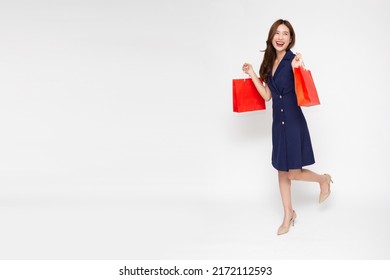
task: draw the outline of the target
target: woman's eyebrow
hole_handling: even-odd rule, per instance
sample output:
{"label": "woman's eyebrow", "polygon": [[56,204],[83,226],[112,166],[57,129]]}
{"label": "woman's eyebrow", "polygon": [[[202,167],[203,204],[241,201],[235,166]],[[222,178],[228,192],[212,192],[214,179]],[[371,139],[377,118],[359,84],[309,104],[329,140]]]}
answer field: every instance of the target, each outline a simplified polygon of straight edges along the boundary
{"label": "woman's eyebrow", "polygon": [[284,33],[288,34],[290,32],[288,31],[284,31],[276,30],[277,33]]}

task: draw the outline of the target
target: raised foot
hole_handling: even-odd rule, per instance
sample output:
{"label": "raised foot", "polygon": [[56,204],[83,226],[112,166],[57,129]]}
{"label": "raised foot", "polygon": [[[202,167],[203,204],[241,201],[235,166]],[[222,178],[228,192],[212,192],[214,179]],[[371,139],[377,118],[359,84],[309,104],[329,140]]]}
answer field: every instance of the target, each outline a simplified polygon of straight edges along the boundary
{"label": "raised foot", "polygon": [[325,190],[324,192],[322,187],[321,190],[319,198],[319,202],[320,204],[324,202],[330,195],[331,193],[330,184],[333,183],[331,175],[327,174],[323,174],[326,176],[326,192]]}

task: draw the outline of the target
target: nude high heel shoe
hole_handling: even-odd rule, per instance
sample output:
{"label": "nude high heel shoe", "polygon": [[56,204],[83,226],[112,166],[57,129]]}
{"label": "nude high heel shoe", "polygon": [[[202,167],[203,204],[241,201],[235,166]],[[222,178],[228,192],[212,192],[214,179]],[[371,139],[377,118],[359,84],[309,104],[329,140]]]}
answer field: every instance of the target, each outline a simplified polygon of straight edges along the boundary
{"label": "nude high heel shoe", "polygon": [[290,221],[288,225],[289,226],[285,226],[281,225],[278,230],[277,233],[277,235],[280,235],[285,234],[289,232],[289,229],[291,225],[294,226],[295,220],[297,216],[294,210],[293,211],[293,216]]}
{"label": "nude high heel shoe", "polygon": [[323,174],[328,177],[328,181],[329,191],[325,194],[324,194],[320,192],[319,201],[320,204],[324,202],[329,196],[331,194],[330,185],[332,182],[333,184],[332,177],[328,174]]}

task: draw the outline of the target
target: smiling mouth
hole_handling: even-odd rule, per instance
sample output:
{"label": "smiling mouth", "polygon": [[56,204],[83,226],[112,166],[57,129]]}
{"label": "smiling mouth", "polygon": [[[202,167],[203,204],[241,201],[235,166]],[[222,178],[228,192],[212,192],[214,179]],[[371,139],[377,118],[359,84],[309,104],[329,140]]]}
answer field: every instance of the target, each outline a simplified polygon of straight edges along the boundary
{"label": "smiling mouth", "polygon": [[276,45],[279,47],[283,47],[285,43],[281,41],[276,41]]}

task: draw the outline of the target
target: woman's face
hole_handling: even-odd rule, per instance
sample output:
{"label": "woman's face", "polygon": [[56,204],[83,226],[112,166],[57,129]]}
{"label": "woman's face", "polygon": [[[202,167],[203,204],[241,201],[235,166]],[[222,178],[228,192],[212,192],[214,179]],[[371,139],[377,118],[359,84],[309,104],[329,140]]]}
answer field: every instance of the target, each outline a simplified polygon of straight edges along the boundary
{"label": "woman's face", "polygon": [[279,52],[286,51],[291,41],[291,37],[290,32],[287,26],[283,24],[279,25],[273,38],[272,43],[273,47]]}

